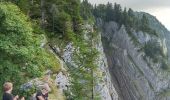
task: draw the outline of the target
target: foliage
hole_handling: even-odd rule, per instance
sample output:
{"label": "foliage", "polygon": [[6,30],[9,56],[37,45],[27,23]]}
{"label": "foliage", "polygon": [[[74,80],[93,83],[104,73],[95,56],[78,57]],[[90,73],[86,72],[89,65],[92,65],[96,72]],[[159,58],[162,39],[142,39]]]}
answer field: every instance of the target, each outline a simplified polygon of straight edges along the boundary
{"label": "foliage", "polygon": [[[1,53],[0,60],[0,64],[1,62],[0,69],[0,75],[1,79],[0,81],[1,87],[4,82],[9,81],[14,83],[14,89],[16,93],[19,89],[20,85],[27,81],[28,79],[41,76],[43,71],[53,68],[54,70],[58,70],[59,68],[59,62],[56,61],[51,54],[44,49],[40,47],[42,41],[44,37],[44,36],[38,34],[32,33],[37,31],[33,31],[32,26],[27,17],[20,11],[18,7],[10,3],[0,3],[0,55]],[[2,90],[1,92],[0,94],[2,94]]]}
{"label": "foliage", "polygon": [[[62,31],[69,30],[70,28],[69,26],[67,30],[67,25],[68,23],[70,27],[71,25],[72,30],[76,33],[80,33],[81,30],[78,29],[80,29],[82,20],[80,14],[80,0],[47,0],[31,0],[33,1],[27,0],[15,0],[17,1],[9,0],[3,0],[6,1],[10,1],[14,3],[20,7],[20,9],[32,19],[39,21],[39,22],[45,31],[49,31],[47,32],[46,32],[48,36],[56,36],[60,34],[61,35],[66,35],[62,33],[64,32]],[[65,24],[64,26],[62,25]]]}
{"label": "foliage", "polygon": [[[28,0],[19,1],[19,2],[12,2],[19,6],[23,12],[29,16],[31,20],[37,21],[36,22],[34,26],[35,26],[41,22],[43,20],[45,20],[43,24],[43,29],[47,35],[49,39],[48,41],[50,42],[51,38],[57,38],[62,40],[63,41],[73,42],[75,48],[79,48],[78,56],[75,52],[75,54],[74,58],[76,63],[78,66],[78,68],[74,67],[76,66],[70,68],[69,71],[70,72],[73,79],[72,81],[71,92],[73,95],[70,94],[71,98],[75,99],[80,100],[84,98],[88,98],[88,99],[92,97],[91,94],[93,94],[92,89],[94,88],[95,84],[93,83],[94,79],[92,73],[96,66],[94,64],[95,58],[97,54],[96,50],[90,45],[88,45],[92,43],[87,43],[87,41],[84,41],[83,36],[82,28],[81,27],[83,23],[82,20],[82,16],[84,19],[87,18],[92,17],[91,12],[92,7],[86,0],[82,3],[80,3],[80,0],[33,0],[33,3]],[[43,34],[43,30],[38,28],[40,27],[35,27],[34,32],[39,32]],[[50,61],[46,59],[48,58],[52,55],[44,55],[46,60],[46,61],[50,62]],[[29,7],[22,6],[25,5],[29,5]],[[83,10],[86,12],[82,13],[82,11]],[[34,60],[37,61],[38,59]]]}
{"label": "foliage", "polygon": [[[94,72],[98,66],[95,64],[96,58],[98,54],[97,50],[92,46],[92,41],[90,41],[86,44],[85,40],[84,39],[79,37],[79,39],[73,39],[74,46],[79,50],[77,50],[75,51],[74,56],[74,60],[76,65],[75,66],[71,65],[68,64],[71,76],[74,79],[70,82],[72,83],[71,88],[71,90],[72,96],[71,93],[69,98],[75,100],[82,100],[87,99],[87,100],[91,99],[96,100],[96,95],[94,94],[94,90],[93,90],[95,85],[96,85],[94,76]],[[90,36],[93,36],[93,33],[90,33]],[[89,40],[93,39],[95,39],[91,37]],[[77,41],[74,41],[75,40]]]}
{"label": "foliage", "polygon": [[26,100],[29,100],[30,99],[30,95],[31,97],[35,92],[36,94],[37,90],[35,86],[32,87],[26,90],[22,89],[21,88],[19,92],[20,96],[21,97],[25,97]]}
{"label": "foliage", "polygon": [[54,17],[53,20],[49,20],[50,23],[54,23],[52,25],[52,27],[49,23],[49,27],[48,25],[49,28],[47,29],[51,31],[51,29],[54,34],[53,36],[51,33],[51,37],[54,36],[60,35],[61,34],[64,38],[67,34],[67,32],[71,30],[72,27],[71,20],[70,14],[69,16],[67,13],[63,12],[59,12],[57,16],[53,16],[55,15],[51,16]]}
{"label": "foliage", "polygon": [[156,31],[151,29],[149,26],[149,21],[145,14],[144,13],[140,21],[141,22],[137,22],[141,24],[138,25],[138,29],[136,30],[141,30],[148,33],[152,35],[158,36],[158,32],[157,34]]}
{"label": "foliage", "polygon": [[111,3],[106,4],[108,5],[100,4],[99,5],[94,7],[93,9],[93,13],[96,18],[100,18],[107,22],[111,21],[115,21],[116,22],[121,26],[121,25],[125,25],[127,31],[130,35],[131,37],[132,35],[132,29],[136,31],[142,31],[152,35],[158,36],[158,33],[154,30],[150,28],[148,19],[146,15],[144,14],[143,14],[141,19],[135,16],[135,13],[130,7],[127,11],[125,7],[123,11],[120,5],[115,3],[113,7]]}
{"label": "foliage", "polygon": [[[44,34],[48,35],[49,43],[53,37],[61,40],[59,41],[65,41],[73,43],[76,50],[74,54],[74,60],[77,66],[70,65],[69,70],[72,77],[72,83],[70,89],[72,94],[68,94],[68,98],[75,100],[91,99],[95,99],[94,91],[93,89],[96,84],[93,74],[97,67],[95,63],[98,53],[93,44],[96,33],[89,33],[89,41],[84,40],[84,33],[82,27],[83,23],[82,19],[87,20],[91,19],[93,23],[94,17],[98,18],[102,18],[105,22],[113,21],[117,22],[120,26],[125,25],[127,31],[134,41],[138,43],[137,38],[133,35],[133,31],[141,31],[157,36],[156,31],[151,29],[148,22],[147,15],[146,17],[144,13],[141,18],[137,18],[134,14],[136,13],[131,9],[122,8],[119,4],[113,4],[109,3],[105,5],[103,4],[96,5],[93,7],[87,0],[83,0],[82,3],[78,0],[0,0],[11,2],[17,5],[22,11],[22,12],[14,5],[6,3],[1,3],[0,8],[0,51],[1,55],[0,60],[0,75],[1,77],[0,84],[2,84],[6,81],[12,81],[18,90],[20,85],[31,78],[41,76],[43,71],[49,68],[55,71],[59,71],[59,63],[53,55],[52,53],[40,47],[40,46],[44,39]],[[143,48],[146,54],[155,61],[162,60],[162,50],[153,43],[148,42]],[[162,64],[165,68],[167,64],[165,60]],[[31,20],[32,24],[27,21]],[[11,77],[14,73],[16,76]],[[29,18],[29,19],[25,16],[26,14]],[[25,15],[22,14],[23,11]]]}
{"label": "foliage", "polygon": [[85,20],[91,20],[89,19],[93,20],[93,13],[92,15],[93,6],[87,1],[89,0],[83,0],[81,4],[81,8],[80,11],[81,17]]}
{"label": "foliage", "polygon": [[163,55],[163,51],[161,47],[160,47],[158,42],[154,41],[151,41],[147,42],[144,46],[144,51],[147,56],[153,59],[154,62],[158,62],[161,58]]}

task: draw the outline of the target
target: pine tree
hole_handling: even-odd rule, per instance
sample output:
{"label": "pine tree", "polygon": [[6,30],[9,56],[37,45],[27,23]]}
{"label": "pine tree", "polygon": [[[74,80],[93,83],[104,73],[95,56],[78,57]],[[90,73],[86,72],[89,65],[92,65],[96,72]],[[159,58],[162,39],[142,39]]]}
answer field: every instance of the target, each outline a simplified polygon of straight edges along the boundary
{"label": "pine tree", "polygon": [[120,4],[116,4],[115,2],[114,7],[114,20],[119,23],[121,24],[122,22],[121,23],[122,19],[122,10]]}
{"label": "pine tree", "polygon": [[93,7],[88,1],[89,0],[83,0],[81,4],[81,6],[80,13],[83,19],[86,20],[93,19],[92,11]]}
{"label": "pine tree", "polygon": [[149,27],[148,29],[149,25],[148,20],[146,16],[146,15],[143,14],[141,21],[142,25],[141,23],[141,30],[148,31],[149,31]]}
{"label": "pine tree", "polygon": [[[13,82],[15,85],[15,90],[19,91],[20,87],[20,85],[26,82],[31,78],[40,77],[45,70],[50,69],[54,71],[58,71],[59,69],[59,62],[57,62],[57,60],[51,53],[47,52],[44,48],[40,48],[41,42],[44,36],[34,33],[35,32],[31,24],[26,16],[20,11],[18,7],[10,3],[0,3],[0,55],[1,53],[0,60],[0,64],[1,62],[0,69],[0,78],[1,76],[0,83],[2,87],[3,82],[9,81]],[[2,93],[2,88],[1,86],[0,93],[1,95]]]}
{"label": "pine tree", "polygon": [[106,12],[105,10],[106,14],[105,21],[113,21],[114,19],[114,12],[112,4],[108,2],[108,4],[106,6]]}

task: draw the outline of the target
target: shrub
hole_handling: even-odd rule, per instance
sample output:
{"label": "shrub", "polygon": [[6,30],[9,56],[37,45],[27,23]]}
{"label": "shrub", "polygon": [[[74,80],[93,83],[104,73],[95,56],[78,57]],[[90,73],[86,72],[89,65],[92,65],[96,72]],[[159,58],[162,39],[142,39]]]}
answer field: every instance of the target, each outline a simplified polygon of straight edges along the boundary
{"label": "shrub", "polygon": [[[0,60],[0,75],[1,79],[0,81],[1,87],[4,82],[9,81],[13,82],[14,84],[14,88],[15,92],[19,90],[21,84],[22,84],[31,78],[38,77],[42,75],[42,72],[46,70],[46,69],[55,68],[55,70],[58,70],[59,66],[59,62],[56,62],[57,59],[55,59],[44,49],[40,47],[42,41],[42,37],[38,34],[32,33],[38,31],[33,31],[32,26],[27,17],[20,11],[18,7],[10,3],[0,3],[0,55],[1,53]],[[2,94],[2,89],[0,89],[0,94]]]}

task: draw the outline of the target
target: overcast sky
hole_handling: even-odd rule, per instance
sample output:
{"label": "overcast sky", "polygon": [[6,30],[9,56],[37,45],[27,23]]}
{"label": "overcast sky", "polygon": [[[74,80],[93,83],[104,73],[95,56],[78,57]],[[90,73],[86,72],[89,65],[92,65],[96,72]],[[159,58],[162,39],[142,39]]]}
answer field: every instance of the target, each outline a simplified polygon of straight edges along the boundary
{"label": "overcast sky", "polygon": [[142,11],[147,12],[157,17],[158,20],[169,30],[170,30],[170,0],[89,0],[89,2],[91,2],[93,4],[98,4],[102,3],[106,4],[108,2],[113,3],[117,2],[115,3],[118,3],[122,5],[122,7],[131,8],[136,11]]}

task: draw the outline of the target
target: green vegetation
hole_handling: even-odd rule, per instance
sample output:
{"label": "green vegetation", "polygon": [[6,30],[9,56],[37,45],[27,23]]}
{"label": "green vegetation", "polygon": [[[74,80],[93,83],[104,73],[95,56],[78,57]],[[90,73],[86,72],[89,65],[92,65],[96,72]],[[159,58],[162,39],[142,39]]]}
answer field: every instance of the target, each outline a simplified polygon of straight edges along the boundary
{"label": "green vegetation", "polygon": [[129,7],[128,11],[125,7],[123,11],[120,5],[115,3],[114,6],[110,3],[109,3],[106,5],[101,4],[99,5],[94,7],[93,12],[93,13],[96,18],[100,18],[107,22],[112,21],[113,21],[117,22],[120,26],[120,28],[122,24],[123,25],[125,26],[127,31],[132,38],[132,41],[133,39],[136,44],[137,42],[135,38],[135,37],[132,32],[135,31],[142,31],[147,33],[148,34],[154,35],[157,36],[158,34],[155,30],[151,29],[149,25],[148,19],[144,13],[142,17],[143,18],[137,18],[134,14],[136,13],[131,9]]}
{"label": "green vegetation", "polygon": [[144,51],[147,56],[153,59],[154,63],[155,62],[161,61],[159,60],[162,59],[163,55],[164,56],[162,48],[158,45],[160,44],[155,41],[148,41],[144,46]]}
{"label": "green vegetation", "polygon": [[[139,46],[140,44],[138,40],[134,34],[133,33],[133,32],[137,32],[141,31],[147,34],[152,35],[158,37],[158,33],[149,26],[149,21],[146,14],[142,14],[142,16],[140,17],[137,16],[135,12],[131,9],[128,9],[128,11],[125,7],[123,11],[120,5],[115,3],[113,6],[111,3],[106,4],[108,5],[100,4],[99,5],[94,7],[92,11],[94,16],[97,18],[100,18],[106,22],[113,21],[119,24],[119,26],[120,28],[123,24],[125,27],[127,32],[131,38],[131,39],[135,45]],[[154,61],[152,62],[159,63],[157,62],[161,63],[162,70],[163,69],[167,70],[169,66],[166,55],[163,54],[163,50],[162,47],[160,47],[159,43],[158,43],[154,41],[149,41],[141,48],[145,53],[147,57],[151,58]]]}
{"label": "green vegetation", "polygon": [[83,19],[86,20],[92,20],[93,21],[94,20],[93,13],[92,14],[93,6],[87,1],[89,0],[83,0],[81,4],[81,6],[80,13]]}
{"label": "green vegetation", "polygon": [[163,69],[167,68],[168,64],[167,66],[167,58],[165,54],[163,52],[163,46],[162,48],[160,44],[159,43],[159,42],[152,40],[150,41],[149,41],[144,45],[145,46],[140,49],[143,50],[145,52],[146,56],[152,59],[154,61],[152,62],[158,63],[158,62],[162,63],[162,67]]}
{"label": "green vegetation", "polygon": [[161,97],[169,97],[170,95],[170,89],[167,89],[163,90],[161,93],[157,94]]}
{"label": "green vegetation", "polygon": [[[98,53],[94,46],[97,35],[96,29],[94,32],[88,33],[88,40],[84,39],[83,24],[89,22],[94,23],[94,18],[101,18],[106,22],[110,21],[114,21],[120,25],[125,25],[127,31],[134,41],[138,42],[132,32],[135,31],[143,31],[149,34],[156,35],[158,34],[149,27],[147,18],[144,14],[141,19],[135,17],[134,13],[132,9],[126,10],[126,7],[123,11],[120,5],[115,3],[113,7],[111,3],[109,3],[106,5],[98,5],[93,7],[87,0],[83,0],[82,3],[78,0],[1,0],[0,7],[0,64],[0,82],[1,86],[4,82],[9,81],[13,82],[15,87],[14,86],[15,93],[19,93],[20,86],[24,83],[33,78],[42,76],[43,72],[50,68],[55,73],[60,70],[60,64],[54,55],[54,54],[49,51],[49,47],[44,48],[39,46],[46,42],[52,46],[56,43],[62,47],[62,50],[67,43],[72,43],[75,50],[73,58],[75,65],[67,64],[71,78],[71,85],[69,88],[70,92],[65,94],[68,100],[95,100],[99,99],[98,95],[94,91],[94,87],[96,86],[96,82],[94,73],[97,69],[96,60]],[[144,50],[150,57],[158,59],[157,57],[150,53],[150,49],[154,49],[149,47],[153,45],[146,45]],[[34,89],[27,92],[23,92],[24,95],[28,95],[32,94],[35,90]],[[2,93],[2,86],[0,88],[0,98]],[[158,49],[155,53],[161,53]],[[45,37],[49,40],[43,41]],[[166,60],[162,65],[166,64]]]}
{"label": "green vegetation", "polygon": [[145,58],[144,56],[144,60],[146,60],[146,56],[148,57],[153,60],[154,63],[161,63],[161,68],[164,70],[168,70],[169,69],[168,58],[167,60],[167,55],[163,53],[163,47],[160,46],[159,42],[155,41],[156,40],[153,40],[149,41],[144,45],[145,46],[140,49],[143,51],[144,51],[146,55]]}
{"label": "green vegetation", "polygon": [[[48,69],[53,69],[54,71],[58,71],[60,67],[59,65],[60,65],[52,54],[48,52],[44,49],[40,47],[41,43],[43,39],[43,35],[38,34],[34,33],[32,26],[27,17],[20,11],[18,7],[10,3],[0,3],[0,55],[1,53],[0,60],[0,76],[1,78],[0,83],[2,87],[3,82],[9,81],[13,82],[15,87],[14,88],[14,89],[16,93],[19,89],[21,84],[22,84],[32,78],[41,76],[44,71]],[[2,88],[1,86],[0,88],[0,93],[2,96]]]}
{"label": "green vegetation", "polygon": [[[72,77],[70,91],[72,91],[68,94],[67,99],[80,100],[86,98],[87,100],[91,99],[95,100],[96,96],[94,93],[95,79],[92,73],[96,70],[95,60],[97,56],[97,50],[93,47],[92,43],[96,33],[89,33],[89,37],[90,37],[89,41],[85,41],[82,26],[84,24],[83,20],[87,20],[90,18],[93,23],[93,18],[91,10],[92,6],[85,0],[81,4],[80,0],[31,0],[33,1],[27,0],[3,0],[6,1],[11,2],[10,4],[6,3],[1,3],[5,5],[0,7],[4,9],[0,13],[3,13],[0,15],[1,23],[1,27],[0,34],[2,34],[1,40],[2,46],[0,49],[4,55],[4,57],[2,56],[2,63],[0,68],[5,69],[5,66],[7,66],[11,73],[11,75],[8,73],[3,73],[3,80],[1,84],[8,80],[14,82],[14,85],[17,86],[17,91],[21,84],[32,78],[41,76],[43,71],[50,68],[54,71],[59,69],[59,65],[57,61],[53,55],[47,50],[40,48],[41,43],[43,39],[44,35],[46,35],[48,39],[47,42],[53,46],[55,45],[54,42],[53,40],[57,40],[55,43],[65,43],[66,46],[69,42],[73,43],[74,48],[75,48],[80,52],[75,52],[74,56],[74,60],[77,66],[69,67],[69,72]],[[15,6],[13,4],[17,5],[21,10],[21,11]],[[14,73],[16,73],[14,77],[10,77]],[[23,93],[27,95],[31,93]],[[25,16],[27,14],[28,18]],[[9,13],[9,16],[6,15]]]}
{"label": "green vegetation", "polygon": [[[73,58],[75,62],[76,65],[75,66],[71,65],[68,63],[67,66],[69,67],[69,71],[73,80],[71,82],[72,84],[70,90],[73,93],[71,94],[67,94],[68,99],[78,100],[82,100],[86,99],[88,100],[90,99],[95,100],[97,99],[97,95],[94,92],[94,86],[96,86],[94,75],[94,71],[95,72],[97,67],[95,63],[96,59],[96,58],[98,54],[97,50],[93,47],[93,40],[96,38],[92,37],[97,33],[88,33],[89,37],[90,37],[88,41],[84,40],[82,36],[70,36],[74,45],[74,46],[77,50],[74,52],[74,56]],[[78,37],[80,38],[75,38]],[[90,40],[92,41],[89,41]]]}
{"label": "green vegetation", "polygon": [[144,13],[140,22],[141,23],[138,29],[151,34],[152,35],[158,36],[158,35],[155,30],[153,30],[149,27],[149,23],[148,19]]}

